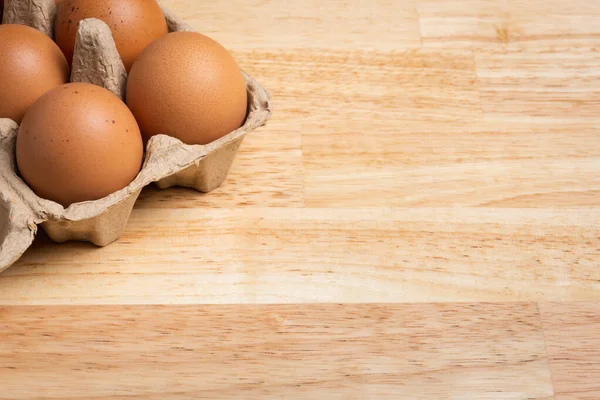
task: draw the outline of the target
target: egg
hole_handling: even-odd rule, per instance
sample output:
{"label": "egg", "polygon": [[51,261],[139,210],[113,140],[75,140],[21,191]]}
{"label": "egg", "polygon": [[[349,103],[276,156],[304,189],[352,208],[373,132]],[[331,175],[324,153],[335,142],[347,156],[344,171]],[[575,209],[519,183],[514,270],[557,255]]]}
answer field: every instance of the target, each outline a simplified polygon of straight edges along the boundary
{"label": "egg", "polygon": [[153,41],[168,33],[168,28],[162,11],[156,0],[61,0],[59,4],[55,24],[55,39],[70,64],[72,63],[77,31],[80,21],[87,18],[96,18],[105,22],[111,29],[116,46],[128,72],[136,58],[145,47]]}
{"label": "egg", "polygon": [[244,76],[232,55],[221,45],[207,36],[192,32],[177,32],[168,35],[154,42],[141,53],[130,71],[126,93],[126,101],[138,122],[145,140],[157,134],[165,134],[175,137],[188,144],[207,144],[242,126],[247,114],[247,94]]}
{"label": "egg", "polygon": [[26,111],[38,98],[51,89],[68,82],[70,73],[69,67],[64,56],[58,47],[50,38],[38,31],[25,25],[17,25],[8,24],[0,26],[0,118],[10,118],[19,124]]}
{"label": "egg", "polygon": [[74,203],[100,199],[125,187],[134,180],[141,168],[143,156],[143,144],[139,128],[134,117],[122,101],[106,89],[88,83],[71,83],[56,88],[41,97],[25,114],[17,136],[16,156],[19,173],[23,179],[38,196],[54,201],[66,207]]}

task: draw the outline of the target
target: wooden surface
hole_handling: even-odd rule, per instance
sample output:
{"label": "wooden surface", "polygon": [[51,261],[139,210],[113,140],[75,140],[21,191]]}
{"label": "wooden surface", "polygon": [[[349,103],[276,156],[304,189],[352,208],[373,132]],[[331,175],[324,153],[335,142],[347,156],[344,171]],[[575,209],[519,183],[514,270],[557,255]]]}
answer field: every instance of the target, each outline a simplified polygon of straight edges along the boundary
{"label": "wooden surface", "polygon": [[42,234],[20,262],[0,276],[0,399],[196,399],[200,398],[307,399],[600,399],[600,22],[599,1],[436,0],[224,1],[163,0],[164,4],[231,50],[243,68],[272,92],[276,109],[272,121],[246,140],[224,186],[205,196],[186,189],[144,190],[122,239],[103,250],[81,243],[54,245]]}

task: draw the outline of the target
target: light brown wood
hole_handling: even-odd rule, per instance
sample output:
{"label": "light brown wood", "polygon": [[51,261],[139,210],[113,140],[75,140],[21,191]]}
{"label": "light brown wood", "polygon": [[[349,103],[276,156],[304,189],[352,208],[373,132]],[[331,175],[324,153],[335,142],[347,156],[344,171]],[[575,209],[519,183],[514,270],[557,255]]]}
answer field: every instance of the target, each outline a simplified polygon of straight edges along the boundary
{"label": "light brown wood", "polygon": [[[455,49],[446,42],[420,49],[414,38],[432,10],[458,19],[477,11],[496,12],[491,1],[470,2],[450,10],[444,1],[435,11],[432,2],[328,2],[325,8],[288,2],[233,3],[174,1],[164,2],[199,29],[217,37],[233,52],[242,66],[272,91],[276,110],[271,122],[246,140],[224,186],[206,196],[187,189],[158,190],[151,187],[142,194],[123,239],[103,250],[83,244],[53,245],[42,239],[8,272],[0,276],[0,300],[6,304],[123,303],[248,303],[420,301],[599,300],[600,218],[600,107],[597,100],[600,65],[599,53],[588,47],[560,47],[505,48],[474,45]],[[595,14],[596,7],[588,4],[585,14]],[[539,10],[541,2],[522,9]],[[566,8],[549,9],[553,16]],[[323,32],[330,24],[338,29]]]}
{"label": "light brown wood", "polygon": [[19,264],[8,270],[0,278],[0,302],[4,304],[203,303],[407,302],[450,301],[500,301],[554,299],[598,300],[600,273],[598,266],[598,225],[600,209],[435,208],[385,209],[311,209],[303,213],[295,209],[243,207],[238,209],[174,209],[170,208],[136,209],[126,235],[118,242],[101,250],[79,242],[59,246],[46,240],[28,251]]}
{"label": "light brown wood", "polygon": [[0,347],[0,398],[6,400],[29,399],[36,393],[36,399],[212,399],[216,398],[253,399],[366,399],[462,398],[469,399],[554,399],[537,305],[516,303],[508,305],[489,304],[437,305],[184,306],[0,308],[3,329]]}
{"label": "light brown wood", "polygon": [[417,48],[421,46],[418,20],[415,0],[407,0],[400,2],[393,0],[361,0],[351,3],[346,0],[334,0],[323,2],[316,0],[305,0],[300,4],[293,0],[233,0],[226,3],[216,2],[201,2],[194,0],[167,0],[163,3],[179,15],[184,16],[186,21],[195,29],[212,37],[233,49],[280,49],[285,50],[302,48],[339,49],[352,49],[392,51],[402,48]]}
{"label": "light brown wood", "polygon": [[596,21],[600,15],[600,7],[597,2],[588,0],[576,0],[569,2],[558,0],[539,1],[505,0],[418,0],[417,5],[420,21],[420,30],[423,46],[471,48],[475,47],[522,48],[526,49],[566,47],[568,48],[581,47],[587,48],[600,45],[600,28]]}
{"label": "light brown wood", "polygon": [[600,398],[600,303],[540,303],[540,308],[546,344],[553,381],[556,400],[595,400]]}
{"label": "light brown wood", "polygon": [[221,1],[162,0],[198,30],[224,43],[244,69],[272,92],[275,108],[273,120],[246,139],[224,185],[206,196],[188,189],[144,190],[122,239],[103,249],[80,243],[55,245],[42,234],[21,261],[0,276],[0,356],[0,399],[337,398],[420,399],[600,399],[597,342],[600,278],[600,4],[596,1],[521,0],[295,1],[291,0]]}
{"label": "light brown wood", "polygon": [[583,49],[556,50],[546,49],[542,50],[475,51],[475,57],[480,88],[482,108],[487,119],[497,121],[525,121],[530,124],[537,122],[562,124],[564,129],[569,126],[579,130],[585,124],[596,127],[600,121],[599,106],[597,99],[600,76],[600,52]]}

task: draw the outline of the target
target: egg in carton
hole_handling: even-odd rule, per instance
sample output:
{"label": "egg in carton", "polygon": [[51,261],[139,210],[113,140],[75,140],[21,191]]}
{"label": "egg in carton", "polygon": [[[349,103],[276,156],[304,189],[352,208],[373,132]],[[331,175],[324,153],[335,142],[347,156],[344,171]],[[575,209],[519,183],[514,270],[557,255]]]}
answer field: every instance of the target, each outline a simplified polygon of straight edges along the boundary
{"label": "egg in carton", "polygon": [[[142,189],[153,182],[163,189],[175,186],[191,187],[201,192],[207,193],[220,186],[227,176],[234,158],[245,136],[265,124],[271,114],[271,99],[265,88],[244,72],[248,97],[248,113],[244,124],[238,129],[207,145],[187,145],[175,138],[164,135],[158,135],[151,138],[146,147],[145,159],[140,173],[127,187],[99,200],[73,204],[66,208],[57,203],[38,197],[17,174],[15,151],[18,125],[10,119],[0,119],[0,272],[12,265],[32,244],[39,224],[45,230],[50,238],[57,242],[74,241],[87,241],[99,246],[105,246],[118,239],[124,231],[134,205]],[[97,19],[86,19],[79,24],[71,74],[71,82],[86,82],[105,87],[123,100],[126,87],[127,73],[117,50],[109,26]],[[56,8],[54,0],[6,0],[3,22],[28,25],[52,37]],[[192,31],[191,27],[168,10],[162,7],[170,32],[181,31]]]}

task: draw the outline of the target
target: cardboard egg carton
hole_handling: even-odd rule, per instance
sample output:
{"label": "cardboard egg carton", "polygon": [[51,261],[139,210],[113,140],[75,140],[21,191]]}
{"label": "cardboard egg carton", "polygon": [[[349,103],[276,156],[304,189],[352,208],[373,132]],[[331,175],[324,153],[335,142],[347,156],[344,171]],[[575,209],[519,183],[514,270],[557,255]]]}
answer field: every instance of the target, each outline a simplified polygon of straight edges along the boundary
{"label": "cardboard egg carton", "polygon": [[[62,242],[73,240],[90,242],[100,246],[105,246],[118,239],[123,232],[135,203],[142,189],[154,181],[162,189],[174,186],[190,187],[205,193],[217,188],[225,179],[237,152],[245,136],[266,123],[271,114],[271,99],[265,88],[244,72],[248,96],[248,116],[242,127],[207,145],[187,145],[175,138],[163,135],[155,136],[148,142],[143,167],[134,181],[123,189],[99,200],[73,204],[66,209],[57,203],[38,197],[23,181],[18,175],[15,157],[15,150],[18,125],[10,119],[0,119],[0,272],[12,265],[32,243],[39,224],[53,241]],[[88,19],[81,22],[78,31],[71,77],[71,82],[88,82],[107,88],[123,100],[126,86],[127,74],[116,48],[110,29],[104,22],[96,19]],[[54,0],[7,0],[3,23],[15,23],[29,25],[52,37],[56,8]],[[166,9],[162,8],[170,31],[192,31],[190,27]]]}

